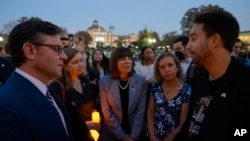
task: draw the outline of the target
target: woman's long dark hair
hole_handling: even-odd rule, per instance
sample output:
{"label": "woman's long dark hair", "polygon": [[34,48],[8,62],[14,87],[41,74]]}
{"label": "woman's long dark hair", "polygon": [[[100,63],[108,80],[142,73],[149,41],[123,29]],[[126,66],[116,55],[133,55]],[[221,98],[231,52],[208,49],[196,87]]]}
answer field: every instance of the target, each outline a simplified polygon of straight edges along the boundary
{"label": "woman's long dark hair", "polygon": [[108,74],[110,69],[110,65],[109,67],[110,63],[110,60],[109,59],[104,53],[101,49],[95,49],[93,52],[91,57],[92,61],[92,66],[95,68],[97,68],[96,64],[94,60],[94,54],[96,51],[100,51],[102,54],[103,58],[101,62],[101,65],[103,69],[104,73],[104,74]]}

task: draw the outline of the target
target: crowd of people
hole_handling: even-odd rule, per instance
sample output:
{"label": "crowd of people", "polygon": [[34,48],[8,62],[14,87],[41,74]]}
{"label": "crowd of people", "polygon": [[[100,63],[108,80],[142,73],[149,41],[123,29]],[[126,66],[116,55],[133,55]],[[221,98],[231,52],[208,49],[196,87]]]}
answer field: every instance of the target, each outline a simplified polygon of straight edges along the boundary
{"label": "crowd of people", "polygon": [[[114,50],[110,58],[106,57],[102,49],[95,49],[91,54],[85,50],[84,42],[80,40],[74,47],[70,39],[60,37],[62,29],[52,23],[45,21],[27,21],[19,24],[9,33],[7,48],[12,61],[0,56],[0,141],[12,141],[16,140],[25,141],[95,141],[89,130],[96,130],[99,134],[99,141],[211,141],[248,140],[249,132],[242,137],[235,133],[240,129],[250,130],[250,102],[250,82],[250,62],[245,58],[239,56],[239,50],[242,42],[238,39],[239,33],[239,24],[233,15],[223,9],[199,14],[196,17],[189,36],[179,36],[173,43],[173,52],[164,52],[156,56],[153,48],[147,46],[142,48],[140,54],[141,62],[135,62],[131,48],[119,47]],[[92,117],[92,111],[99,111],[101,122],[93,122]]]}

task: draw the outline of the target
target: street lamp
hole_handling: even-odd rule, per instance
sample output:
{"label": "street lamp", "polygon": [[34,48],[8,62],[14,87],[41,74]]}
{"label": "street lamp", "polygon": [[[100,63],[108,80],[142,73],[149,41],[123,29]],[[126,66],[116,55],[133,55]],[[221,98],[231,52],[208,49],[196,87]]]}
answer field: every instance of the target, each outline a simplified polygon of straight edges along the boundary
{"label": "street lamp", "polygon": [[148,41],[150,45],[151,43],[152,48],[153,46],[153,45],[156,41],[157,40],[153,38],[149,38]]}
{"label": "street lamp", "polygon": [[4,39],[1,35],[0,37],[0,46],[4,45],[3,44]]}
{"label": "street lamp", "polygon": [[114,25],[110,25],[109,28],[111,32],[111,40],[110,45],[112,48],[113,42],[113,32],[115,28],[115,26]]}
{"label": "street lamp", "polygon": [[168,45],[165,47],[167,48],[166,51],[169,52],[170,52],[170,46]]}

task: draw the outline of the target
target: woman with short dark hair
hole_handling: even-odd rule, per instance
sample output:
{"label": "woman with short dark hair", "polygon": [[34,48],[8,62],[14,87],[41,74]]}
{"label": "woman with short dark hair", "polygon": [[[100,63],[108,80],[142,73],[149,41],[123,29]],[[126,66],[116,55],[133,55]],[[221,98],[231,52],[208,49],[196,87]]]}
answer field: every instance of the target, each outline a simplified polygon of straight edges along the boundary
{"label": "woman with short dark hair", "polygon": [[130,49],[122,47],[115,50],[112,54],[110,61],[110,75],[107,75],[101,78],[99,83],[100,91],[100,97],[102,112],[104,117],[100,137],[101,141],[116,141],[120,140],[125,141],[132,141],[139,140],[145,133],[145,122],[144,118],[146,103],[146,79],[143,77],[134,73],[133,68],[134,66],[133,55]]}

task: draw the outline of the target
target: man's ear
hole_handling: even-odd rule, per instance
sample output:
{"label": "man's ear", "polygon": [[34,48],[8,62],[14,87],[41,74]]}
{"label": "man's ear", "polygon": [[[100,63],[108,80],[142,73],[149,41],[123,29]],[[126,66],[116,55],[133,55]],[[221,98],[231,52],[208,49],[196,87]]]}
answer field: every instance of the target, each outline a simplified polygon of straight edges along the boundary
{"label": "man's ear", "polygon": [[37,50],[35,46],[29,43],[24,43],[22,49],[23,47],[23,50],[24,54],[27,59],[34,59],[36,54],[37,54]]}
{"label": "man's ear", "polygon": [[220,44],[221,40],[221,36],[217,33],[213,35],[212,35],[210,39],[210,44],[211,42],[212,47],[216,47]]}

